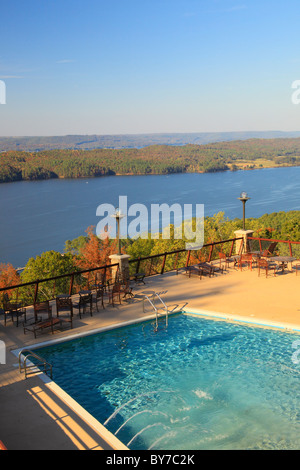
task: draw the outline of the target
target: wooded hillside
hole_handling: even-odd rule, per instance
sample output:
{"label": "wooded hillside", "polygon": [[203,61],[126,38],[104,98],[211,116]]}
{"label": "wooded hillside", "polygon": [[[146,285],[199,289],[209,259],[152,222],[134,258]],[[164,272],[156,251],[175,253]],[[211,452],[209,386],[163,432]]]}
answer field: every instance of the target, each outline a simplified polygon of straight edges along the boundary
{"label": "wooded hillside", "polygon": [[191,144],[183,146],[155,145],[138,149],[134,148],[126,149],[105,149],[83,150],[61,149],[38,152],[10,151],[0,153],[0,182],[57,178],[67,178],[96,177],[110,175],[128,175],[163,174],[193,172],[208,172],[243,169],[261,168],[267,166],[296,166],[300,164],[300,138],[292,139],[254,139],[224,142],[204,145],[195,145]]}

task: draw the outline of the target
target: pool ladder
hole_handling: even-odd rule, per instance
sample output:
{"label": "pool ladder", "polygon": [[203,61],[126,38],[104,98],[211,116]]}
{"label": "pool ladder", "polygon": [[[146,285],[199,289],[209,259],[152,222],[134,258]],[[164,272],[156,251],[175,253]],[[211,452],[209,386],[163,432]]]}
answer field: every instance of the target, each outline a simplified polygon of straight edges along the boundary
{"label": "pool ladder", "polygon": [[[19,352],[19,369],[20,373],[25,372],[25,378],[27,379],[28,376],[40,372],[39,368],[43,369],[41,370],[52,379],[52,365],[45,360],[45,359],[39,356],[30,350],[26,349]],[[38,362],[37,364],[32,364],[34,363],[27,364],[27,359],[31,357],[31,358],[35,358]],[[24,353],[28,353],[23,359],[23,365],[22,362],[22,357]]]}
{"label": "pool ladder", "polygon": [[[145,313],[145,301],[148,301],[152,307],[155,312],[156,316],[156,331],[158,328],[158,319],[159,315],[163,315],[164,314],[166,318],[166,326],[168,326],[168,317],[169,311],[167,306],[161,298],[159,294],[158,293],[154,293],[151,297],[144,295],[143,300],[143,310]],[[156,307],[155,302],[157,298],[161,305],[160,307]],[[160,311],[163,310],[163,312]]]}

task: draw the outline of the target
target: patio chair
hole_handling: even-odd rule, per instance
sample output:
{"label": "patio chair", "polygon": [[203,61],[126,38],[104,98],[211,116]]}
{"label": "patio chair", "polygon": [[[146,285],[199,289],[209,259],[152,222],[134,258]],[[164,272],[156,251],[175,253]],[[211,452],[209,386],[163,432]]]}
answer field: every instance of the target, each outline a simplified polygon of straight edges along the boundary
{"label": "patio chair", "polygon": [[130,287],[130,281],[128,280],[123,283],[125,284],[121,284],[120,293],[123,294],[123,299],[127,300],[128,296],[130,298],[134,297],[134,295],[132,291],[132,287]]}
{"label": "patio chair", "polygon": [[299,271],[300,273],[300,259],[295,259],[292,263],[292,270],[294,269],[296,273],[297,276]]}
{"label": "patio chair", "polygon": [[52,307],[49,302],[48,300],[46,301],[34,303],[34,311],[35,321],[38,322],[39,320],[39,315],[46,314],[47,314],[48,318],[51,318],[52,316]]}
{"label": "patio chair", "polygon": [[117,283],[112,286],[110,291],[109,294],[109,303],[111,303],[114,307],[115,302],[114,300],[116,296],[117,297],[120,304],[121,304],[121,285],[118,283]]}
{"label": "patio chair", "polygon": [[79,300],[77,306],[79,310],[79,314],[80,320],[83,313],[84,315],[88,306],[91,317],[92,315],[92,293],[90,292],[85,292],[83,293],[79,292]]}
{"label": "patio chair", "polygon": [[[227,257],[225,253],[221,252],[219,252],[220,269],[221,268],[225,269],[228,268],[230,264],[230,263],[234,263],[234,267],[236,265],[237,261],[238,260],[234,257]],[[225,268],[224,267],[225,265]]]}
{"label": "patio chair", "polygon": [[4,324],[6,327],[7,317],[11,318],[12,322],[14,322],[14,318],[16,318],[16,324],[18,327],[19,323],[19,317],[20,317],[24,315],[25,322],[26,320],[26,309],[24,308],[22,303],[18,302],[14,302],[10,301],[10,300],[7,293],[5,293],[3,297],[3,306],[4,320]]}
{"label": "patio chair", "polygon": [[69,313],[70,315],[71,320],[73,316],[73,303],[71,298],[69,297],[59,297],[59,295],[56,299],[56,307],[57,315],[58,317],[60,313]]}
{"label": "patio chair", "polygon": [[267,278],[270,271],[271,271],[275,277],[278,269],[278,265],[277,267],[276,263],[272,263],[268,261],[265,259],[259,259],[257,260],[258,268],[258,276],[260,276],[260,272],[263,271],[264,271],[266,276]]}
{"label": "patio chair", "polygon": [[109,284],[109,279],[107,279],[106,272],[106,270],[102,270],[104,271],[98,272],[96,273],[95,278],[95,286],[102,286],[105,292]]}
{"label": "patio chair", "polygon": [[246,253],[242,254],[241,254],[239,259],[238,262],[238,267],[239,267],[241,271],[245,263],[247,267],[248,266],[249,267],[247,268],[252,270],[252,263],[253,261],[252,254]]}
{"label": "patio chair", "polygon": [[104,304],[104,292],[105,288],[101,285],[97,285],[99,286],[95,286],[95,290],[94,294],[92,298],[92,302],[96,304],[96,308],[99,312],[98,303],[100,300],[103,309],[105,309]]}

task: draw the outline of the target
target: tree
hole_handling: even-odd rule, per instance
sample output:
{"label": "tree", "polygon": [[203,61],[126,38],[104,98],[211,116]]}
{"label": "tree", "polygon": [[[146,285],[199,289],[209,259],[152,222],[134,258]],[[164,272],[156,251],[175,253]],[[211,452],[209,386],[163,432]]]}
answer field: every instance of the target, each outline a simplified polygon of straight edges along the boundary
{"label": "tree", "polygon": [[[10,263],[4,264],[5,263],[0,263],[0,288],[3,288],[20,284],[20,277],[16,270]],[[9,296],[12,295],[15,297],[18,295],[12,290],[8,290],[6,291],[2,291],[1,294],[1,304],[3,301],[4,293],[7,293]]]}
{"label": "tree", "polygon": [[103,234],[102,238],[98,238],[94,231],[94,226],[90,226],[86,231],[87,235],[87,239],[86,243],[82,245],[79,249],[79,255],[75,262],[78,267],[83,270],[99,267],[103,266],[110,263],[109,255],[116,253],[116,240],[110,240],[108,234]]}
{"label": "tree", "polygon": [[82,235],[72,240],[66,240],[65,245],[64,252],[69,253],[70,253],[75,256],[78,256],[88,241],[88,237]]}
{"label": "tree", "polygon": [[[21,278],[23,283],[50,278],[66,274],[70,274],[79,270],[74,262],[74,256],[70,253],[62,254],[53,250],[51,251],[45,252],[35,258],[30,258],[21,274]],[[54,298],[58,295],[69,292],[70,281],[70,277],[50,281],[42,282],[39,283],[38,300],[44,300]],[[22,296],[26,302],[33,298],[33,288],[22,290]]]}

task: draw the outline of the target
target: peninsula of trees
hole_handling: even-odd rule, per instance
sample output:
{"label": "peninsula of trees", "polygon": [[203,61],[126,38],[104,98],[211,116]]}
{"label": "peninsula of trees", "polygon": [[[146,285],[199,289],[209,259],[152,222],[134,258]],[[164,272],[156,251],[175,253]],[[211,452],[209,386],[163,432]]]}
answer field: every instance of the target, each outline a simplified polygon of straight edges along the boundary
{"label": "peninsula of trees", "polygon": [[0,182],[57,178],[70,178],[93,177],[112,175],[136,175],[207,172],[285,166],[298,166],[300,162],[300,138],[277,139],[256,139],[222,142],[218,142],[213,144],[199,145],[190,144],[182,146],[164,145],[153,145],[141,148],[111,149],[104,148],[88,150],[66,149],[49,150],[36,152],[14,151],[0,151]]}

